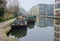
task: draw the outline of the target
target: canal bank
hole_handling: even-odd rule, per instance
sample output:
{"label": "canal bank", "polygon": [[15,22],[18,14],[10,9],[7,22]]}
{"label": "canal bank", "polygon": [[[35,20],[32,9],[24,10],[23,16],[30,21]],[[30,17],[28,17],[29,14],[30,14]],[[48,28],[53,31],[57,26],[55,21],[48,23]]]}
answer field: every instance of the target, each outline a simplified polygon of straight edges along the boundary
{"label": "canal bank", "polygon": [[16,39],[8,38],[7,33],[10,31],[11,27],[10,28],[11,23],[17,18],[12,19],[4,22],[2,22],[0,24],[0,41],[18,41]]}
{"label": "canal bank", "polygon": [[[47,21],[46,18],[40,18],[41,21],[38,21],[38,25],[36,25],[36,23],[35,24],[32,24],[30,23],[30,24],[28,24],[28,26],[25,28],[23,27],[23,28],[19,28],[19,29],[13,29],[11,31],[9,31],[8,36],[9,38],[13,38],[19,40],[19,41],[54,41],[54,26],[50,26],[47,23],[45,23]],[[52,23],[48,22],[49,24],[52,24]],[[42,26],[38,26],[38,25],[42,25]],[[51,20],[50,18],[49,20]],[[54,20],[53,20],[54,21]],[[52,22],[52,21],[51,21]]]}

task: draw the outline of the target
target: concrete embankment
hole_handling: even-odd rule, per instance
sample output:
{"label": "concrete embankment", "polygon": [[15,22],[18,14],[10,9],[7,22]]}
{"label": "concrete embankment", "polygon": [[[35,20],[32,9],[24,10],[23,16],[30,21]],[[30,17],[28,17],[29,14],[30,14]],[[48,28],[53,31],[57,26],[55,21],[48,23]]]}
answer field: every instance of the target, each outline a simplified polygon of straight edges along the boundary
{"label": "concrete embankment", "polygon": [[0,41],[19,41],[11,38],[8,38],[7,34],[10,30],[11,29],[10,24],[17,18],[13,19],[0,23]]}

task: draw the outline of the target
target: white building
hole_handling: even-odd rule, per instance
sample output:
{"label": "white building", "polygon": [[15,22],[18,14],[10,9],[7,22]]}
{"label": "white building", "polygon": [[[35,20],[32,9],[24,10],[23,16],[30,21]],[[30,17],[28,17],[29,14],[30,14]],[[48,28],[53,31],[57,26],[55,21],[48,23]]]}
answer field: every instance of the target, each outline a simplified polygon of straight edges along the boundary
{"label": "white building", "polygon": [[[38,7],[38,15],[36,16],[37,17],[37,21],[36,22],[38,26],[40,26],[39,24],[44,23],[41,26],[47,26],[47,19],[44,19],[43,17],[48,15],[48,5],[47,4],[39,4],[37,6]],[[42,21],[41,19],[45,20],[45,21]],[[44,24],[45,23],[45,24]]]}
{"label": "white building", "polygon": [[[55,35],[54,41],[60,41],[60,19],[55,19],[54,22],[55,29],[54,30],[54,37]],[[60,0],[55,0],[54,7],[54,16],[60,17]]]}
{"label": "white building", "polygon": [[38,12],[39,10],[37,6],[33,6],[30,11],[30,12],[32,16],[36,16],[40,13]]}

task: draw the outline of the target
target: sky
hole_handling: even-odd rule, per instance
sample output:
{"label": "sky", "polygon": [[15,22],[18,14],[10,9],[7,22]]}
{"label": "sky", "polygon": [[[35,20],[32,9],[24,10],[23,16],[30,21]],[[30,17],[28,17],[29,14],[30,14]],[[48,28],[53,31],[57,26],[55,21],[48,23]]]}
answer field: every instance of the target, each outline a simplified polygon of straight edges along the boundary
{"label": "sky", "polygon": [[46,4],[53,4],[54,2],[54,0],[20,0],[20,3],[19,3],[21,7],[22,7],[27,11],[28,11],[33,7],[31,6],[36,6],[36,5],[41,3]]}

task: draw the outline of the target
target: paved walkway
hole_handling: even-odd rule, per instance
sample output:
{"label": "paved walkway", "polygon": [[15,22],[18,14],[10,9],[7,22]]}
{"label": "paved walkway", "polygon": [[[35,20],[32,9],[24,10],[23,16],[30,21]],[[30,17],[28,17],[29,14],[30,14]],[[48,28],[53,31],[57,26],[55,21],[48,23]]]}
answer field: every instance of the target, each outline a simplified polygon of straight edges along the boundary
{"label": "paved walkway", "polygon": [[8,24],[13,22],[13,21],[17,18],[13,19],[3,22],[0,23],[0,29],[3,28],[4,28],[4,26],[8,25]]}
{"label": "paved walkway", "polygon": [[8,38],[5,32],[3,31],[5,30],[0,29],[0,41],[8,41]]}
{"label": "paved walkway", "polygon": [[6,25],[7,25],[13,22],[15,19],[13,19],[3,22],[0,23],[0,41],[8,41],[8,38],[4,30]]}

